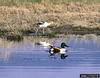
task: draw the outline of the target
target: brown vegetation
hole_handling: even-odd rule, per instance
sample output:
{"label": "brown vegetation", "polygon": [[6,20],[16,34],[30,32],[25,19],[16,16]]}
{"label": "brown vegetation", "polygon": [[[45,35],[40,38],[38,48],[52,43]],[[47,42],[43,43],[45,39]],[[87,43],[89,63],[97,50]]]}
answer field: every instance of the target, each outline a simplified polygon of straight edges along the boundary
{"label": "brown vegetation", "polygon": [[[42,3],[40,4],[36,3],[34,4],[30,4],[14,6],[0,6],[0,31],[6,32],[5,35],[12,34],[17,34],[22,35],[22,31],[34,31],[35,23],[42,21],[53,21],[56,23],[53,26],[56,32],[56,28],[62,27],[61,26],[66,28],[70,26],[73,28],[78,27],[83,28],[81,27],[88,29],[92,29],[92,30],[96,29],[100,30],[100,4],[93,4],[89,5],[80,3],[73,3],[57,4],[48,4]],[[0,33],[1,35],[3,34],[4,36],[4,33]],[[59,29],[58,33],[60,31]]]}

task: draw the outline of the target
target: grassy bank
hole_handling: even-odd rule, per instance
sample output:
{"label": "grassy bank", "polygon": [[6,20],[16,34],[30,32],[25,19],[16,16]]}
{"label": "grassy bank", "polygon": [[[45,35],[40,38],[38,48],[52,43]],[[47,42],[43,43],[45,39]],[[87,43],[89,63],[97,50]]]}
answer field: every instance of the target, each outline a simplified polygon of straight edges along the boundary
{"label": "grassy bank", "polygon": [[9,6],[15,5],[14,6],[22,4],[33,3],[51,3],[56,4],[67,3],[74,2],[74,3],[78,2],[88,4],[100,3],[100,0],[0,0],[0,5]]}
{"label": "grassy bank", "polygon": [[[73,3],[75,2],[69,3],[63,3],[58,0],[59,2],[56,4],[52,4],[53,2],[50,4],[48,4],[49,0],[45,2],[48,2],[48,3],[45,3],[42,1],[39,2],[38,0],[35,0],[38,1],[38,3],[34,3],[35,1],[30,0],[0,0],[0,5],[4,5],[2,6],[0,6],[0,37],[7,36],[8,38],[12,36],[16,37],[15,36],[16,34],[17,38],[19,38],[27,34],[34,33],[36,25],[35,24],[41,21],[54,21],[54,24],[47,28],[45,32],[48,32],[45,35],[55,36],[57,34],[85,34],[89,33],[100,34],[99,32],[100,30],[100,3],[96,4],[90,4],[90,5],[82,3]],[[60,0],[63,1],[70,1],[68,0]],[[27,5],[27,1],[32,3],[28,3]],[[8,6],[8,4],[11,4],[11,6]],[[51,0],[50,1],[57,1],[55,0]],[[39,35],[41,35],[40,32]],[[83,0],[78,0],[81,1]],[[97,0],[93,0],[95,1]],[[14,2],[12,3],[12,1]],[[24,3],[22,2],[24,1]],[[74,0],[75,1],[77,0]],[[10,2],[7,2],[8,1]],[[59,4],[60,3],[62,4]],[[24,5],[21,5],[22,4]]]}

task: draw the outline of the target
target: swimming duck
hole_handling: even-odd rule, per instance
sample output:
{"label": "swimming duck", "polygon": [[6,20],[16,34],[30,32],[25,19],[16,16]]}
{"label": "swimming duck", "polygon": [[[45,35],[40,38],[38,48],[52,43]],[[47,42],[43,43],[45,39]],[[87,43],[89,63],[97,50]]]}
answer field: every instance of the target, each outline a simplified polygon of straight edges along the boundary
{"label": "swimming duck", "polygon": [[70,46],[66,45],[66,43],[62,42],[61,44],[61,48],[56,48],[52,46],[51,45],[49,50],[50,56],[52,56],[56,54],[60,54],[61,59],[65,59],[68,55],[65,55],[67,50],[66,51],[65,47],[69,47]]}

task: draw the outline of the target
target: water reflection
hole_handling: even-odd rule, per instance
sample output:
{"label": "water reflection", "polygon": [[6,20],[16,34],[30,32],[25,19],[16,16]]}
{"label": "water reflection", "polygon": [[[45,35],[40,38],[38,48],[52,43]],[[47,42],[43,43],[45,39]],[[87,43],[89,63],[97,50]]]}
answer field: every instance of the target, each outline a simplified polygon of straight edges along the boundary
{"label": "water reflection", "polygon": [[[92,34],[90,35],[83,35],[85,36],[77,35],[67,35],[66,37],[56,38],[45,38],[29,37],[24,37],[23,41],[19,42],[9,41],[3,40],[5,39],[0,39],[0,65],[27,65],[38,66],[36,65],[41,66],[86,66],[84,65],[89,66],[100,66],[100,36],[97,36]],[[35,42],[39,42],[40,41],[45,41],[50,43],[54,45],[55,46],[59,47],[61,43],[61,42],[65,42],[71,47],[67,49],[69,50],[68,51],[69,57],[67,59],[63,60],[61,60],[58,56],[57,59],[53,59],[49,57],[48,58],[48,54],[47,49],[46,49],[41,46],[37,46],[36,47]],[[4,61],[5,59],[6,63]]]}
{"label": "water reflection", "polygon": [[10,51],[12,47],[13,43],[14,42],[9,42],[2,39],[0,39],[0,58],[2,58],[7,59],[11,53],[11,51]]}

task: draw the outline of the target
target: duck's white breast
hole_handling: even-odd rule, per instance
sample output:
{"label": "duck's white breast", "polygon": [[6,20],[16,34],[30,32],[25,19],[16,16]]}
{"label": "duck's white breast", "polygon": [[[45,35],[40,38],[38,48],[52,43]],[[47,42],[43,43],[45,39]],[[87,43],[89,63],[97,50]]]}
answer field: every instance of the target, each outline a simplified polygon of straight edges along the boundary
{"label": "duck's white breast", "polygon": [[66,53],[66,49],[62,48],[60,50],[60,54],[65,54]]}

